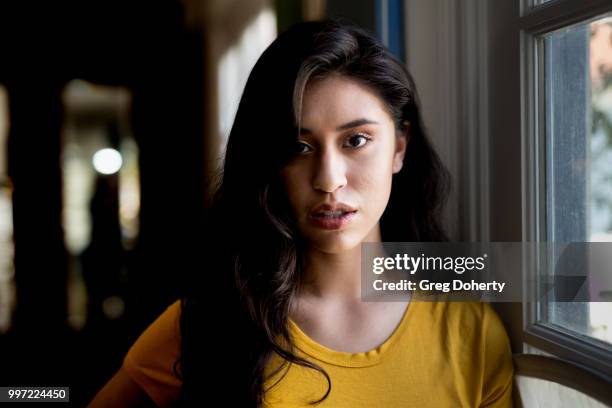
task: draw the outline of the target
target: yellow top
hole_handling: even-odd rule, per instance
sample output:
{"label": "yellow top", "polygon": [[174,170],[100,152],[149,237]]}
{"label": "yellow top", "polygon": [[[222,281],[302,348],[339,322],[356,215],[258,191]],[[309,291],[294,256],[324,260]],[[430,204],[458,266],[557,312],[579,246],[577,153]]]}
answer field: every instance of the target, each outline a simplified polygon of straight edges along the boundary
{"label": "yellow top", "polygon": [[180,354],[180,315],[181,307],[179,299],[166,309],[139,337],[129,350],[123,361],[123,367],[126,372],[149,396],[158,406],[163,407],[169,406],[179,398],[181,381],[174,372],[174,365]]}
{"label": "yellow top", "polygon": [[[323,368],[330,375],[332,388],[327,398],[317,406],[326,407],[512,407],[512,391],[513,369],[508,337],[495,311],[487,303],[469,302],[421,302],[412,300],[405,312],[400,323],[392,334],[384,343],[369,352],[351,353],[332,350],[312,340],[290,319],[289,324],[299,356],[306,358]],[[180,391],[180,380],[172,373],[172,367],[180,352],[179,329],[180,304],[177,300],[137,340],[124,359],[124,369],[150,396],[159,406],[167,406],[177,399]],[[265,408],[306,407],[308,402],[320,399],[327,391],[327,382],[322,373],[293,363],[283,379],[265,394]],[[266,369],[268,374],[281,363],[281,358],[277,356]],[[284,369],[266,383],[268,388],[285,373]]]}

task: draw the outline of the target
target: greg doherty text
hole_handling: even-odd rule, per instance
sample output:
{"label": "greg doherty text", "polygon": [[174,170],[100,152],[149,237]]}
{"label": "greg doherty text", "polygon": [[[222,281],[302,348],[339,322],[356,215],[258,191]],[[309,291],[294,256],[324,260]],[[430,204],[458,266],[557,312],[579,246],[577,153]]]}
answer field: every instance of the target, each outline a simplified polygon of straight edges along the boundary
{"label": "greg doherty text", "polygon": [[506,283],[494,281],[490,282],[478,282],[474,280],[470,282],[466,282],[456,279],[452,281],[452,287],[450,282],[431,282],[427,280],[413,281],[403,279],[397,282],[385,282],[381,280],[375,280],[373,283],[374,290],[381,291],[412,291],[416,290],[429,291],[439,291],[446,292],[462,290],[469,291],[493,291],[501,293],[505,287]]}

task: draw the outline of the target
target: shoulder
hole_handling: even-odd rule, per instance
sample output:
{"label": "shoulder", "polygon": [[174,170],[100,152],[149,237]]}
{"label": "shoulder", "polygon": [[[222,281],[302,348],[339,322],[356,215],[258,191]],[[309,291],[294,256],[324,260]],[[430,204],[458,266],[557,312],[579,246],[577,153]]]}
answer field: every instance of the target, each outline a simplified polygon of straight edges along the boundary
{"label": "shoulder", "polygon": [[135,360],[146,359],[152,351],[171,350],[172,346],[180,344],[180,324],[181,300],[176,300],[164,310],[162,314],[158,316],[154,322],[149,325],[132,346],[129,350],[126,359],[131,360]]}
{"label": "shoulder", "polygon": [[178,375],[178,363],[180,355],[180,325],[181,301],[177,300],[166,308],[162,314],[142,333],[130,348],[123,361],[123,368],[127,374],[134,381],[160,406],[165,406],[176,400],[180,394],[181,381]]}
{"label": "shoulder", "polygon": [[444,319],[448,332],[449,342],[453,343],[453,349],[462,350],[469,357],[472,374],[481,379],[480,406],[510,407],[512,403],[512,389],[514,370],[512,360],[512,354],[509,339],[504,326],[497,313],[489,303],[481,302],[439,302],[431,307]]}
{"label": "shoulder", "polygon": [[443,320],[447,326],[459,329],[468,327],[473,329],[480,328],[482,329],[487,328],[503,329],[503,325],[497,314],[491,305],[485,302],[465,301],[439,301],[435,302],[427,302],[429,307],[427,309],[431,317],[437,320]]}
{"label": "shoulder", "polygon": [[426,308],[427,318],[431,319],[436,328],[442,326],[448,341],[454,341],[461,344],[461,347],[473,347],[483,352],[496,351],[510,355],[510,348],[508,336],[504,326],[497,313],[489,303],[469,301],[461,302],[429,302]]}

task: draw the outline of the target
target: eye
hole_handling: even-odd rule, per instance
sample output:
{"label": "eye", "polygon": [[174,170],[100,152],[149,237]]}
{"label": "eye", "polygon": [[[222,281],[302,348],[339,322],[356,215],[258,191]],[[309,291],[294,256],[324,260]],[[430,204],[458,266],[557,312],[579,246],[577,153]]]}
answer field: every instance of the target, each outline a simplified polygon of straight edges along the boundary
{"label": "eye", "polygon": [[[358,148],[363,146],[368,143],[371,139],[371,137],[370,137],[365,134],[361,133],[358,133],[351,136],[347,139],[351,148]],[[354,144],[354,141],[357,141],[357,144]]]}
{"label": "eye", "polygon": [[304,150],[304,148],[310,149],[310,146],[302,142],[296,142],[294,153],[296,154],[300,154],[307,153],[307,150]]}

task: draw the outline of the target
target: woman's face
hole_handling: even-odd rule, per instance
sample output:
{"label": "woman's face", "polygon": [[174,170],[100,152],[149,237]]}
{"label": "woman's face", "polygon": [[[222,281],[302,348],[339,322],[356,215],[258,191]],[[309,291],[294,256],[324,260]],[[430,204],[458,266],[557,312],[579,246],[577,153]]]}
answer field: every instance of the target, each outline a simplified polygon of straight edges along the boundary
{"label": "woman's face", "polygon": [[407,142],[408,134],[398,135],[391,117],[385,108],[384,102],[368,87],[350,78],[336,74],[309,82],[304,93],[298,145],[294,157],[282,171],[281,175],[298,228],[310,246],[327,253],[338,253],[354,248],[363,241],[372,242],[380,241],[379,221],[389,200],[393,174],[401,170]]}

